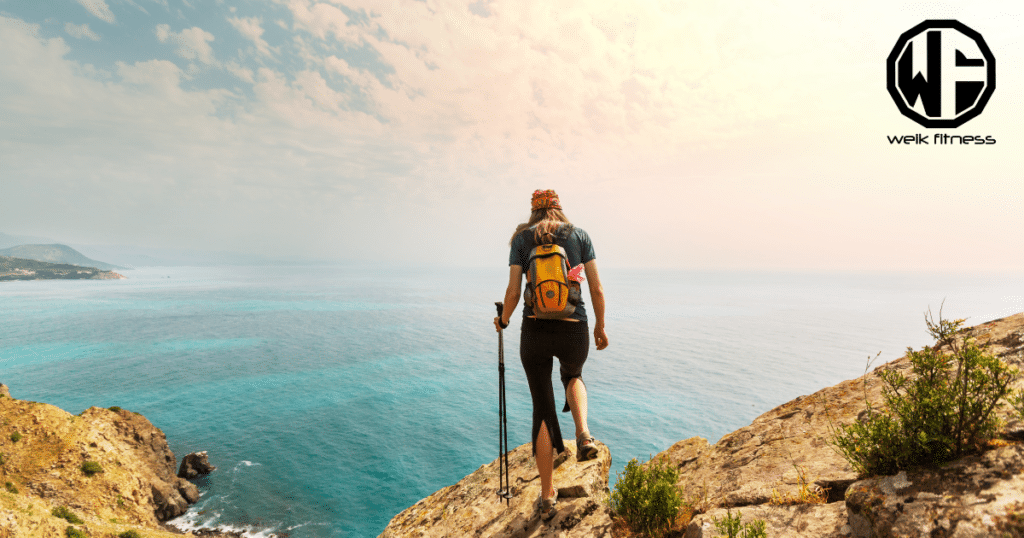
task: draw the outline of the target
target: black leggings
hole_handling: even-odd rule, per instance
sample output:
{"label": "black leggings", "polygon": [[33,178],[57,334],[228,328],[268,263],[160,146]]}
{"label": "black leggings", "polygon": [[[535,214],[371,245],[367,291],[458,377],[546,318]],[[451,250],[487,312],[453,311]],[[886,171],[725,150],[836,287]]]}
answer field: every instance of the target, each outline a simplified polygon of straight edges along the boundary
{"label": "black leggings", "polygon": [[[555,403],[551,375],[554,356],[559,359],[561,381],[565,389],[572,378],[581,378],[582,368],[589,353],[589,330],[585,322],[523,318],[520,345],[520,358],[527,376],[533,403],[533,421],[532,432],[533,452],[536,456],[536,443],[542,421],[546,423],[553,446],[560,453],[565,450],[555,409]],[[570,411],[567,400],[563,412]]]}

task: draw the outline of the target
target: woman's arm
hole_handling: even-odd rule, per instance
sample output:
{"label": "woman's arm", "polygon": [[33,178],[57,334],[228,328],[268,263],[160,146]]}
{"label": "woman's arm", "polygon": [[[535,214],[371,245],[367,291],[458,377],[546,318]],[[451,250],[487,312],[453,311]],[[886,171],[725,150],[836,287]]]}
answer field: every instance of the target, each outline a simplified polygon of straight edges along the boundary
{"label": "woman's arm", "polygon": [[589,284],[590,295],[594,310],[595,318],[594,335],[596,348],[603,351],[608,345],[608,339],[605,330],[605,298],[603,289],[596,264],[596,260],[591,260],[584,265],[586,279]]}
{"label": "woman's arm", "polygon": [[[521,294],[523,268],[518,265],[510,265],[510,271],[509,282],[506,290],[500,322],[507,326],[514,311],[518,304]],[[499,318],[495,317],[495,322],[496,330],[500,331]]]}

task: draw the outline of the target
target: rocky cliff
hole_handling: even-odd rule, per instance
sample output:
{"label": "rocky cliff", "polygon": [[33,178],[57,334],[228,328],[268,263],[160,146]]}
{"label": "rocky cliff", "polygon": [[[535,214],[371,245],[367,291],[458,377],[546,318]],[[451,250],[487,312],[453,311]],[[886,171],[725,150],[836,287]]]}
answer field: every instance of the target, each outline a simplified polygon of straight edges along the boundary
{"label": "rocky cliff", "polygon": [[[866,401],[881,404],[882,382],[878,375],[882,369],[910,370],[909,361],[904,356],[862,376],[787,402],[756,418],[752,424],[723,437],[713,445],[703,438],[684,439],[654,457],[668,460],[680,470],[679,488],[698,514],[672,534],[689,538],[717,538],[712,519],[740,511],[744,520],[765,519],[768,537],[863,538],[915,537],[1024,537],[1024,444],[1024,425],[1005,408],[998,412],[1007,421],[1003,436],[982,453],[971,455],[937,470],[919,470],[890,477],[860,477],[829,444],[830,425],[851,424],[866,410]],[[488,464],[455,485],[443,489],[396,516],[387,527],[381,537],[428,536],[627,536],[614,522],[601,494],[592,494],[561,511],[551,523],[541,522],[532,507],[540,484],[526,444],[512,452],[513,485],[520,485],[518,502],[508,508],[497,503],[493,492],[497,489],[496,462]],[[1005,362],[1024,369],[1024,313],[971,327],[972,334]],[[585,480],[607,485],[609,462],[602,461],[602,476]],[[555,486],[575,487],[575,479],[555,475]],[[570,463],[568,473],[575,477],[582,472]]]}
{"label": "rocky cliff", "polygon": [[6,388],[0,385],[0,481],[5,487],[0,493],[0,537],[49,538],[63,536],[69,522],[52,515],[53,509],[66,508],[83,520],[77,527],[93,537],[113,536],[132,529],[142,531],[146,537],[181,537],[161,526],[161,522],[185,512],[189,503],[198,501],[199,493],[195,485],[175,475],[175,459],[162,432],[141,415],[125,410],[93,407],[76,416],[51,405],[14,399]]}

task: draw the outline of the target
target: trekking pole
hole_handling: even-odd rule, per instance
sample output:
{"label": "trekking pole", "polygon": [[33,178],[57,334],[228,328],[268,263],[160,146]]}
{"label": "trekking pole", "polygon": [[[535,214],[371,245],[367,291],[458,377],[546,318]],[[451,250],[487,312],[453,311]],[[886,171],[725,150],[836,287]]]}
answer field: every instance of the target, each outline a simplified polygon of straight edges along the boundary
{"label": "trekking pole", "polygon": [[[508,450],[506,409],[503,347],[503,331],[499,331],[499,459],[498,463],[499,471],[499,488],[497,492],[500,502],[502,498],[505,499],[507,506],[510,502],[511,496],[507,454]],[[502,302],[496,302],[497,313],[500,321],[503,311],[503,306]]]}

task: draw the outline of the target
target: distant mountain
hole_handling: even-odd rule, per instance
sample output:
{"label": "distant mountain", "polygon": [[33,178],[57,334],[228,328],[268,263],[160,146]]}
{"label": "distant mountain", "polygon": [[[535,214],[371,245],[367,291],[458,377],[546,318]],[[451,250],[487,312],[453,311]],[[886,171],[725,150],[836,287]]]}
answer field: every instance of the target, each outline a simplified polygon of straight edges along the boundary
{"label": "distant mountain", "polygon": [[[239,265],[262,265],[335,264],[338,260],[267,254],[249,254],[221,251],[207,251],[178,248],[146,247],[122,245],[62,244],[55,240],[41,237],[11,235],[0,232],[0,255],[59,263],[66,263],[108,269],[134,269],[142,267],[191,266],[205,267]],[[67,258],[57,250],[68,249]],[[96,258],[109,261],[99,263]],[[15,250],[27,248],[32,250]]]}
{"label": "distant mountain", "polygon": [[52,244],[58,242],[51,239],[33,236],[25,236],[11,235],[0,232],[0,249],[5,249],[14,246],[30,244]]}
{"label": "distant mountain", "polygon": [[20,245],[0,250],[0,256],[18,258],[58,264],[75,265],[85,267],[91,267],[106,271],[123,268],[111,264],[90,259],[72,248],[62,244],[48,244],[44,245],[34,244]]}

